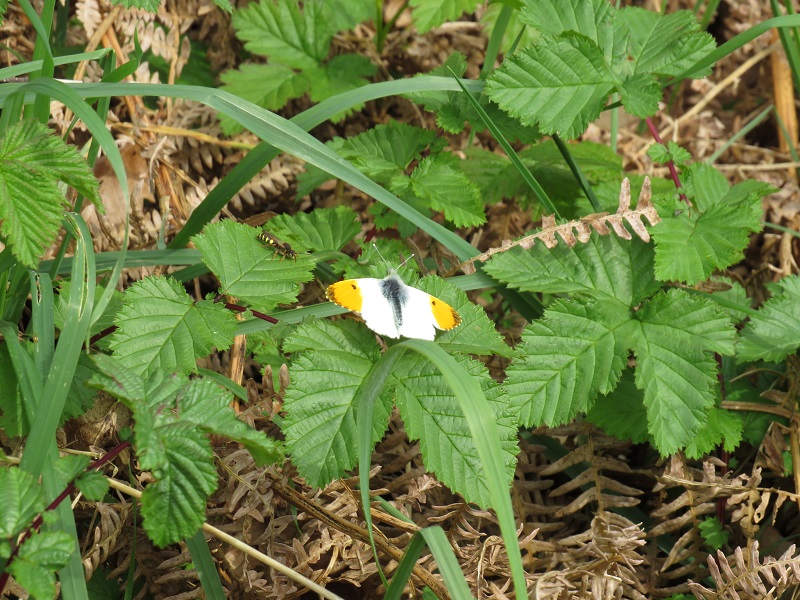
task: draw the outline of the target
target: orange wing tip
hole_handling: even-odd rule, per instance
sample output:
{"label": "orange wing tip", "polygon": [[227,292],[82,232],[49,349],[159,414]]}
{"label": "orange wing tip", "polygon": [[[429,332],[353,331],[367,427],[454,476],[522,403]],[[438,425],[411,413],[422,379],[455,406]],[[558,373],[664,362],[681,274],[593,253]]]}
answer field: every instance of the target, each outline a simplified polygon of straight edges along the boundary
{"label": "orange wing tip", "polygon": [[430,295],[431,308],[438,328],[445,330],[449,330],[458,326],[461,322],[461,317],[458,312],[446,303]]}
{"label": "orange wing tip", "polygon": [[345,280],[333,284],[328,287],[326,291],[326,295],[327,299],[351,311],[360,312],[363,304],[363,299],[361,291],[355,280]]}

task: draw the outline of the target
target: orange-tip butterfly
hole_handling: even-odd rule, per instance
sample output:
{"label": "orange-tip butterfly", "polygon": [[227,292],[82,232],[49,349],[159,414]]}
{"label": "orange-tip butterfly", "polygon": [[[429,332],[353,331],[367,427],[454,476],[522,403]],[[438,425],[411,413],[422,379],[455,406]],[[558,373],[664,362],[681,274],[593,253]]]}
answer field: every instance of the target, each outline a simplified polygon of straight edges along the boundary
{"label": "orange-tip butterfly", "polygon": [[461,323],[461,317],[456,310],[441,300],[407,284],[399,277],[394,269],[390,269],[385,279],[371,278],[348,279],[330,285],[326,291],[326,297],[331,301],[349,310],[359,313],[367,326],[375,333],[393,338],[403,337],[433,340],[435,336],[435,329],[446,330],[453,329]]}

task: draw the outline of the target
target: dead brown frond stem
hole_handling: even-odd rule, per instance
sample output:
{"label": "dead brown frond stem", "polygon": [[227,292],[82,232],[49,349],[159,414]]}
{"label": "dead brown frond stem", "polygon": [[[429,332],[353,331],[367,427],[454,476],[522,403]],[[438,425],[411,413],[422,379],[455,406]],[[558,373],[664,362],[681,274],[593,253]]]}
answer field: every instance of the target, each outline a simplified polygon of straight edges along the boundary
{"label": "dead brown frond stem", "polygon": [[493,248],[462,263],[459,268],[477,261],[484,262],[493,255],[519,246],[525,249],[531,248],[538,239],[551,249],[559,244],[558,237],[570,248],[575,246],[577,242],[586,243],[594,230],[601,235],[609,235],[612,231],[618,236],[626,240],[632,239],[632,234],[625,226],[626,221],[637,236],[647,243],[651,239],[643,221],[644,217],[652,227],[661,221],[652,201],[652,190],[649,178],[645,177],[636,207],[631,209],[631,194],[629,178],[625,178],[622,183],[618,209],[613,215],[606,212],[592,214],[580,219],[557,225],[553,215],[543,217],[541,231],[514,241],[505,240],[500,247]]}
{"label": "dead brown frond stem", "polygon": [[721,551],[717,551],[717,558],[709,554],[708,561],[709,571],[716,585],[715,591],[693,582],[689,583],[690,588],[697,598],[705,600],[717,600],[738,599],[742,597],[769,600],[779,598],[788,587],[800,585],[800,554],[795,554],[795,545],[791,546],[780,558],[767,557],[761,558],[758,551],[758,541],[753,541],[748,550],[736,547],[732,563]]}

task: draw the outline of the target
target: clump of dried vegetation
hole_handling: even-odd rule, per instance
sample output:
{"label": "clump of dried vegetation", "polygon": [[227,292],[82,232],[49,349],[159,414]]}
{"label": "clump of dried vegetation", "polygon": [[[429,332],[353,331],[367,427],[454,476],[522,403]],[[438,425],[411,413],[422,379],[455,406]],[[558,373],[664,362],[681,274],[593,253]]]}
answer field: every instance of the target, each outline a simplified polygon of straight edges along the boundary
{"label": "clump of dried vegetation", "polygon": [[[684,593],[703,598],[779,598],[800,585],[800,557],[790,541],[798,532],[797,481],[785,475],[783,456],[798,442],[794,378],[769,398],[769,410],[790,417],[790,428],[774,425],[758,451],[690,461],[678,455],[659,461],[646,445],[623,443],[583,423],[523,435],[512,494],[531,598],[663,598]],[[338,480],[320,491],[305,486],[288,463],[262,469],[239,447],[216,447],[221,484],[208,506],[208,523],[345,597],[379,598],[381,587],[353,480]],[[110,126],[122,146],[130,185],[139,191],[133,211],[132,248],[154,245],[165,220],[168,230],[179,229],[197,204],[258,140],[248,133],[223,138],[214,111],[196,103],[162,100],[152,106],[136,96],[111,105]],[[376,504],[373,508],[383,569],[391,573],[416,527],[436,523],[444,528],[477,598],[506,598],[510,588],[510,572],[493,514],[465,503],[425,471],[417,443],[410,443],[396,414],[373,457],[372,489],[415,518],[415,525],[398,520]],[[230,20],[207,0],[167,0],[157,14],[111,8],[104,0],[79,0],[66,44],[115,48],[122,61],[133,49],[133,30],[138,27],[139,44],[169,65],[165,73],[144,63],[133,77],[139,81],[173,81],[190,60],[186,34],[208,45],[207,61],[214,72],[237,65],[242,50],[231,33]],[[663,139],[676,139],[699,160],[721,147],[781,85],[791,89],[791,80],[775,77],[780,47],[761,37],[716,66],[713,76],[684,86],[656,118]],[[135,597],[182,598],[203,597],[185,547],[154,548],[133,520],[130,502],[121,495],[118,503],[77,503],[82,528],[85,569],[116,581],[127,572],[133,551],[143,586]],[[776,126],[758,127],[724,154],[721,167],[734,182],[743,175],[768,181],[780,190],[765,202],[767,220],[800,230],[797,178]],[[383,72],[415,73],[441,64],[454,49],[469,57],[468,77],[477,76],[485,40],[474,15],[419,36],[401,18],[377,61]],[[340,194],[352,194],[352,206],[365,208],[368,199],[334,184],[296,203],[294,182],[304,165],[291,157],[277,157],[238,193],[226,210],[228,216],[258,225],[272,215],[332,204]],[[307,591],[242,548],[214,541],[221,578],[231,597],[296,599]],[[745,261],[730,272],[757,298],[764,283],[798,270],[794,236],[768,230],[753,240]],[[320,139],[359,132],[392,119],[435,127],[431,115],[423,115],[401,97],[377,101],[338,125],[326,123],[313,132]],[[64,429],[64,445],[100,451],[127,421],[123,409],[109,400]],[[509,201],[490,208],[488,225],[462,234],[488,255],[533,227],[528,214]],[[282,391],[258,375],[258,366],[244,362],[241,379],[252,399],[241,418],[277,436],[269,416],[280,410]],[[119,244],[123,197],[106,163],[96,168],[109,214],[89,216],[99,249],[114,249]],[[723,1],[711,29],[721,42],[769,17],[766,1]],[[649,143],[634,120],[621,126],[618,144],[627,170],[663,177],[666,169],[652,166],[645,152]],[[27,54],[30,32],[21,10],[11,6],[4,29],[8,48]],[[415,565],[413,598],[427,584],[441,597],[448,597],[428,554]],[[362,25],[350,36],[334,39],[335,50],[374,52],[370,25]],[[715,516],[730,536],[713,552],[700,524]],[[208,361],[207,367],[229,373],[236,347]],[[591,125],[584,139],[608,143],[609,132],[602,122]],[[58,105],[53,110],[53,125],[66,131],[72,116]],[[508,339],[517,339],[523,322],[509,317]],[[288,117],[306,106],[306,100],[294,101],[282,111]],[[568,454],[558,456],[545,439],[556,438]],[[466,143],[466,135],[447,138],[456,150]],[[79,141],[87,134],[79,125],[69,134]],[[480,133],[485,148],[495,148],[493,140]],[[486,307],[488,311],[502,311],[499,301]],[[601,228],[603,217],[588,223]],[[85,76],[97,76],[88,65]]]}

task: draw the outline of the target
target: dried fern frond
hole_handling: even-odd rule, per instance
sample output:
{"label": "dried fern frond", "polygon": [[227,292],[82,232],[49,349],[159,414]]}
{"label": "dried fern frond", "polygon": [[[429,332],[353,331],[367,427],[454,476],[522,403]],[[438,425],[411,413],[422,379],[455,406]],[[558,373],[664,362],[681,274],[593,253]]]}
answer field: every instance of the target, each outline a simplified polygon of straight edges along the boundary
{"label": "dried fern frond", "polygon": [[758,541],[753,541],[748,551],[737,546],[733,558],[733,563],[719,550],[716,559],[712,555],[708,556],[709,571],[716,585],[716,591],[694,582],[689,583],[690,590],[700,600],[735,600],[757,598],[761,600],[776,600],[791,586],[800,586],[800,554],[795,554],[795,545],[791,546],[780,558],[767,557],[761,558],[758,551]]}
{"label": "dried fern frond", "polygon": [[581,219],[557,225],[553,215],[543,217],[541,231],[515,241],[507,240],[499,247],[491,249],[463,263],[461,267],[476,261],[484,262],[493,255],[519,246],[525,249],[531,248],[540,239],[549,249],[559,244],[557,236],[571,249],[578,242],[585,243],[589,240],[593,228],[601,235],[609,235],[612,231],[618,236],[626,240],[632,239],[632,235],[625,225],[626,221],[635,234],[645,242],[650,242],[650,237],[642,218],[646,218],[652,227],[661,221],[652,201],[652,190],[649,178],[645,177],[636,207],[631,211],[631,194],[629,178],[625,178],[622,183],[618,209],[613,215],[606,212],[591,214]]}
{"label": "dried fern frond", "polygon": [[587,464],[588,466],[582,473],[569,479],[566,483],[550,491],[549,497],[557,497],[586,486],[584,491],[572,501],[555,512],[554,518],[559,519],[583,509],[590,502],[596,502],[601,512],[611,508],[636,506],[640,501],[634,496],[642,495],[642,491],[622,483],[609,476],[608,472],[630,473],[631,469],[627,464],[612,457],[599,455],[595,450],[594,435],[588,435],[586,444],[580,446],[565,456],[540,471],[540,476],[552,476],[576,465]]}

